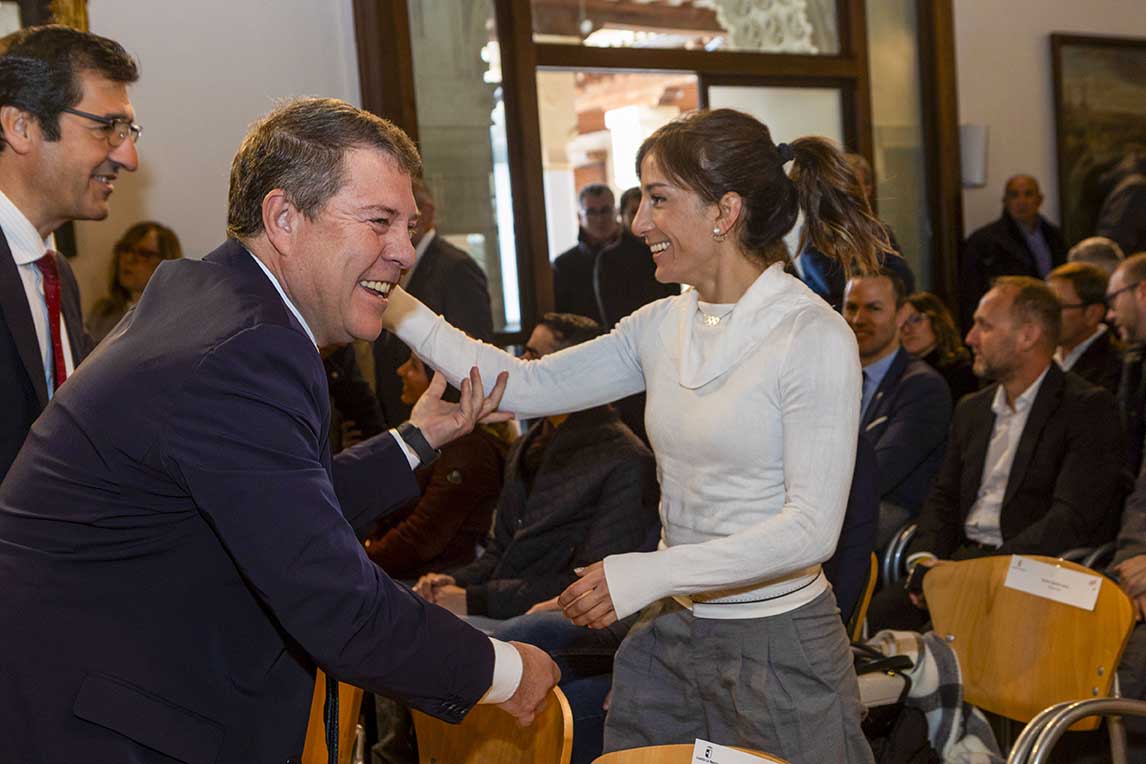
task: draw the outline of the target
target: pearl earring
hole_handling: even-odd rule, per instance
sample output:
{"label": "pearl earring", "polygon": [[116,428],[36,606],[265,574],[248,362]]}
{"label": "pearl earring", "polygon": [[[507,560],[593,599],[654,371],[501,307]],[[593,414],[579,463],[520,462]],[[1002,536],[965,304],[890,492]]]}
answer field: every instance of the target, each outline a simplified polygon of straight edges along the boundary
{"label": "pearl earring", "polygon": [[718,242],[722,242],[726,240],[726,235],[719,226],[715,226],[712,230],[712,236],[714,240]]}

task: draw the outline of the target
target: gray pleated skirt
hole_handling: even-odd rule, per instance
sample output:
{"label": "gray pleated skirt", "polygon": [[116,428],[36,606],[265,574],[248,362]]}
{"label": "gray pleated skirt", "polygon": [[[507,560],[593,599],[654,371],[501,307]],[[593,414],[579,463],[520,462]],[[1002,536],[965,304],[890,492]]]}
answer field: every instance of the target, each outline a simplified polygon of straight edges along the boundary
{"label": "gray pleated skirt", "polygon": [[674,743],[692,743],[697,737],[720,744],[754,748],[800,764],[873,764],[873,755],[860,727],[862,708],[848,640],[830,589],[807,605],[780,615],[754,619],[722,620],[697,618],[673,600],[663,600],[648,607],[621,645],[614,661],[613,697],[606,722],[604,751]]}

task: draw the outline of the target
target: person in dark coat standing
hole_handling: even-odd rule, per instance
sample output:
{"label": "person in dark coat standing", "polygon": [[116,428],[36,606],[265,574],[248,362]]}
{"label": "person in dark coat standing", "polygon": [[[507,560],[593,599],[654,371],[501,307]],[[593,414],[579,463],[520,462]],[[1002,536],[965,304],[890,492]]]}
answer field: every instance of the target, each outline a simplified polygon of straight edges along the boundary
{"label": "person in dark coat standing", "polygon": [[975,309],[995,278],[1004,275],[1022,275],[1044,279],[1051,270],[1066,261],[1067,249],[1060,228],[1039,214],[1043,198],[1037,180],[1030,175],[1016,175],[1007,180],[1003,201],[1003,213],[999,219],[980,228],[969,236],[963,249],[960,288],[961,314],[965,328],[969,328]]}

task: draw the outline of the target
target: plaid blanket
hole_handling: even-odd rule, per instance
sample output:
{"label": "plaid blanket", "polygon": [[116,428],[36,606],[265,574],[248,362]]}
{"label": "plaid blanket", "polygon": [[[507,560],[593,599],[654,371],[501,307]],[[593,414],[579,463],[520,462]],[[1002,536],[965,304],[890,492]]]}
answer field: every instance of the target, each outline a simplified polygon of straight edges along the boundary
{"label": "plaid blanket", "polygon": [[992,731],[981,711],[963,701],[961,673],[955,653],[935,631],[924,634],[905,631],[883,630],[870,638],[866,644],[886,655],[907,655],[912,661],[914,668],[907,672],[913,684],[904,704],[920,709],[926,715],[930,742],[945,764],[1001,764],[1005,761]]}

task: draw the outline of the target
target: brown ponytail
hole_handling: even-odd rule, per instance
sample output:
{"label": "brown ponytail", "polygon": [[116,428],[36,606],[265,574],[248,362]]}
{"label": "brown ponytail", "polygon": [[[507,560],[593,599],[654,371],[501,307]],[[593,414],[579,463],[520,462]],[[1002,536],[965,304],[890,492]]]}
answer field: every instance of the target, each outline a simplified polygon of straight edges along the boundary
{"label": "brown ponytail", "polygon": [[789,175],[796,187],[800,206],[805,217],[799,245],[802,252],[809,242],[816,250],[838,262],[847,276],[854,269],[863,274],[878,273],[881,253],[894,254],[886,229],[872,213],[859,179],[844,155],[826,138],[806,137],[792,141],[793,165]]}
{"label": "brown ponytail", "polygon": [[[652,155],[669,178],[699,195],[706,203],[718,203],[726,192],[737,192],[745,202],[743,215],[733,230],[743,250],[767,265],[789,258],[782,239],[796,222],[799,209],[804,208],[806,221],[801,237],[801,250],[808,240],[824,254],[840,262],[846,274],[854,267],[863,273],[878,271],[878,252],[892,252],[885,229],[873,216],[856,176],[840,151],[824,138],[802,138],[779,150],[766,126],[750,115],[731,109],[689,112],[658,129],[642,143],[635,162],[639,177],[643,160]],[[790,158],[795,163],[790,177],[785,173],[784,166]]]}

